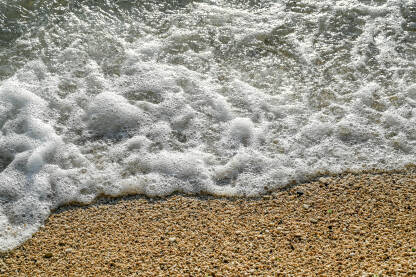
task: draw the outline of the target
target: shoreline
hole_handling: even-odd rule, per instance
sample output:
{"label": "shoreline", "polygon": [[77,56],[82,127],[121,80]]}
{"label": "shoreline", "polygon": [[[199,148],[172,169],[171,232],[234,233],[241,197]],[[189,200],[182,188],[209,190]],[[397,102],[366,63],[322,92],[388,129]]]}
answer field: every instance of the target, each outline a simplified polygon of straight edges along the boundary
{"label": "shoreline", "polygon": [[[371,169],[355,170],[346,170],[340,173],[319,172],[313,175],[311,175],[307,181],[299,182],[294,181],[294,180],[283,186],[272,190],[265,194],[257,196],[219,196],[204,192],[199,194],[187,194],[177,191],[167,196],[160,196],[152,197],[142,194],[125,194],[117,196],[99,195],[90,203],[87,204],[78,202],[71,202],[61,206],[51,211],[51,215],[56,213],[60,213],[64,211],[76,209],[83,209],[95,206],[115,204],[121,201],[128,201],[142,199],[146,200],[151,203],[161,201],[165,201],[173,197],[182,197],[201,200],[227,200],[231,201],[238,200],[247,200],[251,201],[256,200],[268,199],[272,196],[284,191],[286,191],[301,186],[320,182],[321,179],[343,178],[347,176],[373,175],[375,176],[380,175],[403,174],[407,175],[410,174],[416,174],[416,164],[407,164],[401,168],[395,169],[379,169],[375,168]],[[45,222],[46,223],[48,221],[49,217]]]}
{"label": "shoreline", "polygon": [[9,276],[24,276],[32,273],[37,276],[60,275],[83,276],[102,276],[110,274],[125,276],[183,275],[188,276],[231,276],[272,275],[276,276],[345,275],[359,276],[392,275],[409,276],[416,273],[416,171],[413,165],[406,169],[390,171],[353,172],[318,178],[314,181],[287,187],[258,198],[219,198],[212,196],[186,196],[178,194],[164,198],[152,199],[142,196],[127,196],[119,198],[99,198],[95,203],[85,206],[70,205],[62,207],[53,212],[42,228],[30,239],[15,249],[0,255],[0,273]]}

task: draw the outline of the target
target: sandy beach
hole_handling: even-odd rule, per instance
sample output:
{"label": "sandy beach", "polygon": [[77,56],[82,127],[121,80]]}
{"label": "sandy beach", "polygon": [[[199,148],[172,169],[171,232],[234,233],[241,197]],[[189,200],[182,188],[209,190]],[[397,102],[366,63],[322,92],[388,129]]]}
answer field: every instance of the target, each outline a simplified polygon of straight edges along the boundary
{"label": "sandy beach", "polygon": [[125,0],[0,0],[0,277],[75,276],[237,276],[416,276],[416,0],[222,0],[129,1]]}
{"label": "sandy beach", "polygon": [[34,237],[16,249],[0,256],[0,276],[255,276],[416,276],[416,173],[413,168],[402,172],[347,174],[325,178],[276,192],[258,199],[220,199],[212,197],[194,197],[177,195],[162,199],[149,199],[137,196],[118,199],[102,199],[87,207],[68,206],[55,211]]}

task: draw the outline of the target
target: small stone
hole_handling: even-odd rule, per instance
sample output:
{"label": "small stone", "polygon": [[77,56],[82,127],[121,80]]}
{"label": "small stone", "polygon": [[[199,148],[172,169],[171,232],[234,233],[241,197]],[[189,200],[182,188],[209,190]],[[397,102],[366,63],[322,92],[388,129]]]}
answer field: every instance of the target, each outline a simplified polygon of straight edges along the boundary
{"label": "small stone", "polygon": [[4,273],[5,271],[5,269],[7,265],[1,260],[0,261],[0,273]]}
{"label": "small stone", "polygon": [[304,192],[299,190],[297,191],[296,192],[297,196],[299,197],[305,194],[304,193]]}
{"label": "small stone", "polygon": [[176,238],[174,237],[172,237],[168,239],[170,240],[168,241],[172,242],[176,242]]}
{"label": "small stone", "polygon": [[67,253],[70,253],[74,252],[74,249],[70,248],[69,248],[65,249],[66,254]]}
{"label": "small stone", "polygon": [[303,204],[303,208],[308,210],[309,208],[310,210],[310,205],[306,204]]}
{"label": "small stone", "polygon": [[318,220],[313,218],[312,219],[311,217],[310,222],[314,224],[318,223]]}
{"label": "small stone", "polygon": [[44,258],[47,258],[48,259],[52,257],[54,255],[50,252],[48,252],[44,254]]}
{"label": "small stone", "polygon": [[320,180],[319,181],[324,184],[328,184],[329,183],[331,179],[330,178],[326,178],[322,177],[318,179]]}

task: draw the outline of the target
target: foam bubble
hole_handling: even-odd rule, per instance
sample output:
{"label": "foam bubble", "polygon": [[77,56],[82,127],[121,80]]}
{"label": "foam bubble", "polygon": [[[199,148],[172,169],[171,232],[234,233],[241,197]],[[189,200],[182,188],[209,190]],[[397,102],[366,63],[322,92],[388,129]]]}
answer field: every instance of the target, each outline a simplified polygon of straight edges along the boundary
{"label": "foam bubble", "polygon": [[230,122],[230,139],[245,146],[249,146],[252,142],[254,139],[254,125],[252,121],[250,119],[246,118],[236,118]]}
{"label": "foam bubble", "polygon": [[414,100],[416,100],[416,85],[412,85],[411,88],[410,86],[407,92],[408,93],[408,97],[409,97]]}
{"label": "foam bubble", "polygon": [[88,128],[98,135],[112,136],[120,132],[124,129],[130,129],[138,127],[141,117],[141,110],[135,106],[129,104],[127,100],[121,96],[109,93],[101,93],[95,97],[87,109],[86,114]]}

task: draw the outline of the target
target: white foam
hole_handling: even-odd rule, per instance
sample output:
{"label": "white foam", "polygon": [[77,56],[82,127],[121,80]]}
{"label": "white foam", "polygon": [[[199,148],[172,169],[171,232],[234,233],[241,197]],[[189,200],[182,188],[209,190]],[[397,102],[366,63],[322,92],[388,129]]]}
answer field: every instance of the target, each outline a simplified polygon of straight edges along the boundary
{"label": "white foam", "polygon": [[246,118],[236,118],[230,122],[230,133],[229,135],[231,140],[239,144],[241,144],[245,146],[248,146],[253,142],[254,138],[254,125],[252,121],[250,119]]}
{"label": "white foam", "polygon": [[416,87],[413,70],[416,58],[413,47],[402,42],[414,39],[407,26],[412,26],[412,15],[403,14],[398,1],[387,1],[383,4],[327,0],[294,2],[290,4],[269,2],[267,8],[236,6],[224,2],[196,3],[163,15],[165,21],[160,26],[136,10],[110,17],[99,9],[84,8],[73,12],[68,11],[64,20],[55,26],[44,26],[20,37],[15,44],[31,51],[15,74],[0,82],[0,252],[17,246],[37,230],[53,209],[72,202],[89,203],[100,195],[144,194],[148,196],[164,196],[177,192],[192,194],[208,193],[220,196],[257,196],[290,183],[306,181],[319,172],[341,172],[348,169],[357,170],[372,168],[387,169],[399,168],[416,161]]}
{"label": "white foam", "polygon": [[128,102],[124,97],[111,93],[101,93],[94,98],[88,106],[86,113],[86,119],[88,128],[95,134],[99,135],[110,136],[119,133],[123,130],[133,129],[138,127],[143,116],[141,110],[137,107],[128,103]]}

